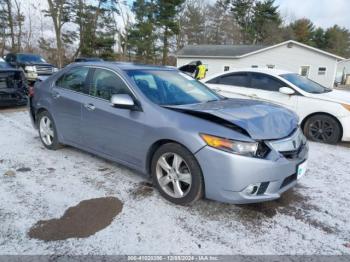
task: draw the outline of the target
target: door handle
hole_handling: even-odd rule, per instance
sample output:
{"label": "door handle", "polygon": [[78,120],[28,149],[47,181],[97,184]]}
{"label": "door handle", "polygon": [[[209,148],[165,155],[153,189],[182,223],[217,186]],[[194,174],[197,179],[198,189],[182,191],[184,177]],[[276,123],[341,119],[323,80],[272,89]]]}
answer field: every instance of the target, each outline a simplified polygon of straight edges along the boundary
{"label": "door handle", "polygon": [[52,95],[53,98],[56,99],[60,98],[60,94],[57,92],[53,92]]}
{"label": "door handle", "polygon": [[255,94],[251,94],[253,95],[251,95],[249,96],[253,98],[257,98],[259,97]]}
{"label": "door handle", "polygon": [[84,107],[89,111],[94,111],[96,107],[92,104],[85,104]]}

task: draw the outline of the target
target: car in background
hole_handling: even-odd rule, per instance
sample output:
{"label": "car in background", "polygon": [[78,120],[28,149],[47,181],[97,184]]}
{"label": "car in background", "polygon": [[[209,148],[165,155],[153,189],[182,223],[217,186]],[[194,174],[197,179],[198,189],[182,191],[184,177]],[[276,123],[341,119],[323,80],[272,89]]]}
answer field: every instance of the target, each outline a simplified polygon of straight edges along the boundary
{"label": "car in background", "polygon": [[330,89],[323,86],[309,79],[298,74],[287,71],[272,69],[260,69],[251,68],[247,69],[239,69],[210,76],[202,81],[212,89],[227,97],[234,98],[241,98],[265,101],[274,103],[288,108],[296,112],[300,119],[300,125],[305,134],[310,140],[320,142],[332,144],[336,143],[341,140],[346,141],[350,141],[350,92]]}
{"label": "car in background", "polygon": [[100,62],[104,61],[104,60],[100,58],[90,57],[81,57],[77,58],[73,61],[77,63],[80,62]]}
{"label": "car in background", "polygon": [[232,203],[248,203],[266,201],[279,198],[281,194],[295,185],[298,179],[305,174],[308,154],[308,147],[306,139],[299,128],[296,114],[285,108],[268,103],[238,99],[227,99],[217,94],[201,83],[174,68],[107,62],[91,62],[87,63],[73,63],[48,79],[35,85],[34,92],[29,104],[31,118],[44,146],[52,150],[58,149],[61,144],[70,145],[128,166],[152,177],[155,185],[163,196],[170,201],[177,204],[189,204],[203,197],[215,200]]}
{"label": "car in background", "polygon": [[6,62],[0,57],[0,106],[3,107],[14,106],[25,105],[27,102],[27,92],[28,92],[26,80],[22,70],[14,68]]}
{"label": "car in background", "polygon": [[29,82],[35,82],[38,76],[48,76],[58,71],[58,70],[55,66],[51,64],[46,62],[44,58],[37,54],[25,53],[8,53],[5,58],[6,62],[10,64],[13,68],[20,68],[24,71],[26,78]]}

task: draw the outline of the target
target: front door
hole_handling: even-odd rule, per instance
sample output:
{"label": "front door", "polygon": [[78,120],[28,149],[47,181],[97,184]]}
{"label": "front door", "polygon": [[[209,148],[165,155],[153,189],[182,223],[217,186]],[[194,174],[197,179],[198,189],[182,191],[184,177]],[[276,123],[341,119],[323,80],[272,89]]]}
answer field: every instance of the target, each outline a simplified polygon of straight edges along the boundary
{"label": "front door", "polygon": [[296,111],[297,107],[298,97],[297,95],[288,95],[280,93],[279,90],[282,87],[286,87],[287,84],[276,78],[270,75],[265,74],[261,73],[251,73],[251,87],[252,97],[256,99],[268,102],[271,102],[275,104],[289,108],[291,110]]}
{"label": "front door", "polygon": [[142,120],[142,112],[116,108],[110,104],[110,99],[113,94],[128,94],[133,96],[130,90],[121,77],[112,70],[96,68],[92,74],[91,80],[89,84],[89,96],[86,98],[82,107],[82,133],[85,146],[101,154],[107,155],[111,158],[136,166],[140,166],[142,160],[141,152],[138,150],[142,142],[144,135],[144,130]]}
{"label": "front door", "polygon": [[84,93],[84,88],[86,84],[89,68],[85,67],[75,67],[70,70],[60,77],[54,84],[51,91],[52,101],[52,108],[51,113],[54,119],[58,133],[63,141],[75,144],[81,144],[80,126],[81,122],[81,106],[86,95]]}

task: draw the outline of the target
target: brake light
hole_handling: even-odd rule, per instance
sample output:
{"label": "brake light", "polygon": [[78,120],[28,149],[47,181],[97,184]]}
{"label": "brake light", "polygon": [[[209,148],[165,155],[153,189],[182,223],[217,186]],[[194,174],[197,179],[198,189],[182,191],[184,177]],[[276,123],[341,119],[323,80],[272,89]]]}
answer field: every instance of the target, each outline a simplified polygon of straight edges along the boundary
{"label": "brake light", "polygon": [[31,84],[28,88],[28,95],[29,97],[33,97],[34,95],[34,86],[32,85]]}

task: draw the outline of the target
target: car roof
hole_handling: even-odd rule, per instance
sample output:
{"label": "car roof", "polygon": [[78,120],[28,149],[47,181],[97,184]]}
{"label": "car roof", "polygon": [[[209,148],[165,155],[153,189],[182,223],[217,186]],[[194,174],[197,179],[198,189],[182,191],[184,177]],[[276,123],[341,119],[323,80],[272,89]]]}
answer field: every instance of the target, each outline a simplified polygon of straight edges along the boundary
{"label": "car roof", "polygon": [[289,74],[293,73],[293,72],[285,70],[276,69],[260,68],[236,68],[238,69],[233,69],[229,71],[227,71],[213,75],[203,80],[206,81],[207,81],[222,75],[231,74],[229,73],[245,72],[249,72],[262,73],[274,76],[279,76],[285,74]]}
{"label": "car roof", "polygon": [[151,65],[141,64],[126,62],[116,62],[96,61],[89,61],[85,62],[77,62],[73,64],[81,64],[89,66],[101,66],[112,67],[117,68],[121,70],[164,70],[175,71],[178,69],[177,68],[169,66],[165,66]]}

